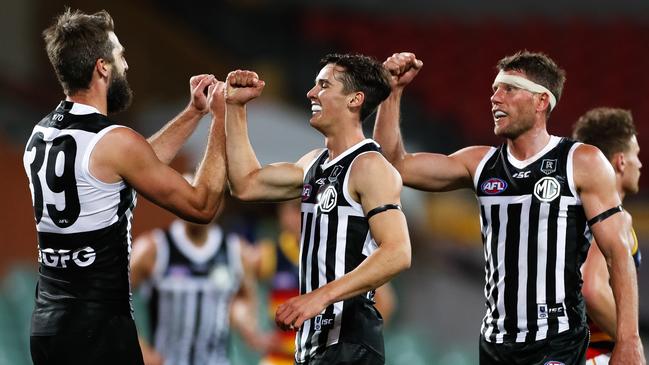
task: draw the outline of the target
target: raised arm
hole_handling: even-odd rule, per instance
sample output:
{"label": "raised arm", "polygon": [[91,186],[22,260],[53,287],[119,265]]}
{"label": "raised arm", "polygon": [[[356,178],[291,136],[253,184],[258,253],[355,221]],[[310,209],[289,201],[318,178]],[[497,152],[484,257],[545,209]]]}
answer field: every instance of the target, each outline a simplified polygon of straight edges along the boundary
{"label": "raised arm", "polygon": [[213,75],[202,74],[190,78],[190,102],[184,110],[152,136],[147,139],[156,155],[161,162],[168,164],[173,160],[178,152],[197,127],[200,120],[209,110],[207,91],[210,86],[215,84],[216,80]]}
{"label": "raised arm", "polygon": [[417,59],[413,53],[405,52],[400,53],[396,53],[386,59],[383,65],[389,72],[391,76],[390,83],[392,91],[388,98],[378,107],[374,130],[374,134],[373,138],[381,145],[383,153],[390,162],[394,164],[402,160],[406,155],[400,128],[400,107],[401,99],[404,89],[415,77],[423,66],[423,62]]}
{"label": "raised arm", "polygon": [[228,162],[228,175],[232,194],[239,199],[249,201],[265,201],[286,200],[299,197],[302,191],[303,183],[304,165],[309,158],[316,155],[311,153],[297,163],[276,163],[261,167],[259,162],[251,145],[248,135],[246,105],[249,101],[259,96],[265,85],[255,72],[238,70],[230,73],[226,81],[226,150]]}
{"label": "raised arm", "polygon": [[186,220],[199,223],[207,223],[212,220],[222,202],[225,180],[224,130],[223,101],[223,83],[218,83],[210,87],[210,94],[212,98],[213,116],[205,155],[196,172],[194,184],[190,184],[177,172],[158,159],[150,144],[139,134],[128,128],[117,128],[107,133],[97,144],[90,158],[90,169],[94,176],[105,182],[116,182],[123,179],[146,198]]}
{"label": "raised arm", "polygon": [[384,67],[392,74],[391,81],[392,91],[390,95],[378,108],[375,124],[373,137],[381,146],[385,156],[401,174],[404,185],[418,189],[428,191],[445,191],[472,187],[472,175],[480,160],[489,149],[482,146],[468,148],[457,152],[450,156],[432,153],[406,153],[400,129],[400,108],[401,98],[405,87],[413,80],[423,65],[422,61],[418,60],[414,54],[405,52],[392,54],[384,63]]}
{"label": "raised arm", "polygon": [[[626,233],[624,214],[617,213],[590,226],[598,246],[606,261],[613,293],[615,299],[617,323],[616,328],[616,343],[610,364],[645,364],[643,352],[638,330],[638,297],[636,271]],[[610,164],[598,149],[589,145],[579,146],[574,155],[574,179],[581,198],[587,219],[592,219],[612,208],[619,206],[621,202],[615,186],[615,174]]]}
{"label": "raised arm", "polygon": [[[408,230],[405,217],[401,210],[390,209],[372,216],[369,220],[371,234],[379,247],[357,267],[339,279],[332,282],[309,293],[290,299],[279,307],[276,313],[276,323],[283,329],[300,327],[304,321],[318,314],[329,305],[380,287],[400,272],[410,267],[411,257],[411,250]],[[349,188],[350,194],[360,202],[366,215],[370,210],[389,204],[400,204],[401,180],[399,175],[380,154],[370,153],[359,157],[352,166]]]}

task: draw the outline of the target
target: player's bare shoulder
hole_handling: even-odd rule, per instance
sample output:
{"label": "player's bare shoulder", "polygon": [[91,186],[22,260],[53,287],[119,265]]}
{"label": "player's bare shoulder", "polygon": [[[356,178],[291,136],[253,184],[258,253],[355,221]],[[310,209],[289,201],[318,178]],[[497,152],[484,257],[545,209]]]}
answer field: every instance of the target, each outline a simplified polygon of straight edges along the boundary
{"label": "player's bare shoulder", "polygon": [[575,183],[579,191],[586,184],[593,183],[597,183],[598,181],[613,180],[615,179],[615,173],[612,167],[602,152],[595,146],[587,144],[580,144],[575,150],[573,157],[573,174]]}
{"label": "player's bare shoulder", "polygon": [[305,171],[317,157],[321,155],[324,150],[324,148],[318,148],[309,152],[304,155],[295,163]]}
{"label": "player's bare shoulder", "polygon": [[491,146],[478,145],[480,146],[471,146],[463,148],[453,153],[449,157],[459,162],[464,166],[468,173],[468,177],[470,177],[472,182],[478,168],[483,159],[491,152],[495,150],[495,148]]}
{"label": "player's bare shoulder", "polygon": [[394,166],[380,153],[376,151],[372,151],[363,153],[356,157],[351,166],[350,177],[350,191],[358,191],[366,188],[383,187],[401,190],[402,184],[401,176]]}

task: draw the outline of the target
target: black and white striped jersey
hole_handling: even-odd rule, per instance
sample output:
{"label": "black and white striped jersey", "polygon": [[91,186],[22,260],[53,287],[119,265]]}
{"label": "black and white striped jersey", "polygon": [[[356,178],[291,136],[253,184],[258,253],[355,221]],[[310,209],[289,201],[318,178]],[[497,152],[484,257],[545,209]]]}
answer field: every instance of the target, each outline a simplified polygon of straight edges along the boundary
{"label": "black and white striped jersey", "polygon": [[[328,150],[324,150],[311,164],[305,173],[302,197],[302,225],[300,247],[299,279],[301,295],[310,292],[340,278],[354,269],[378,247],[370,234],[368,221],[364,214],[361,205],[350,196],[348,189],[350,170],[355,159],[360,155],[366,153],[379,153],[379,146],[372,139],[366,139],[351,147],[333,160],[329,160]],[[383,356],[382,319],[373,305],[373,291],[330,305],[319,315],[304,322],[296,335],[296,362],[301,363],[326,347],[341,342],[362,343]]]}
{"label": "black and white striped jersey", "polygon": [[39,279],[32,322],[32,335],[50,335],[62,330],[68,330],[76,323],[81,323],[98,311],[130,314],[129,258],[131,239],[130,232],[132,212],[136,200],[134,190],[124,182],[109,184],[99,181],[89,171],[90,156],[97,142],[108,132],[121,126],[115,125],[105,116],[90,106],[64,101],[35,126],[26,147],[23,160],[32,195],[38,239]]}
{"label": "black and white striped jersey", "polygon": [[184,222],[176,220],[167,231],[158,230],[154,232],[157,253],[153,276],[150,282],[151,294],[149,301],[150,322],[152,327],[152,341],[157,351],[163,356],[166,364],[191,365],[228,365],[229,312],[232,299],[239,289],[243,271],[241,263],[240,242],[235,234],[224,234],[220,227],[214,225],[210,228],[206,242],[201,246],[194,245],[186,235]]}
{"label": "black and white striped jersey", "polygon": [[591,235],[573,178],[573,154],[579,143],[563,138],[552,136],[547,146],[534,156],[524,161],[516,160],[509,152],[506,144],[490,150],[481,161],[475,174],[474,182],[481,213],[481,228],[486,265],[485,270],[486,313],[480,330],[487,341],[498,343],[524,342],[528,343],[544,339],[573,328],[585,325],[585,309],[581,291],[582,280],[580,268],[586,257]]}

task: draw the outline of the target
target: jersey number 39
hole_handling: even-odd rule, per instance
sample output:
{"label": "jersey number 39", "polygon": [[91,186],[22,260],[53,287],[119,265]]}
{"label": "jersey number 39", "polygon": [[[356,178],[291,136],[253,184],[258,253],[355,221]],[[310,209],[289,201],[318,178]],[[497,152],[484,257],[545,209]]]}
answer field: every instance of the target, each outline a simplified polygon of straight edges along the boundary
{"label": "jersey number 39", "polygon": [[[66,135],[58,137],[47,143],[43,139],[43,133],[37,131],[32,137],[26,148],[27,152],[34,150],[34,158],[30,166],[31,182],[33,186],[33,198],[36,224],[40,223],[43,215],[43,211],[46,207],[49,216],[55,225],[61,228],[69,227],[78,219],[80,212],[80,205],[75,174],[75,161],[77,149],[77,144],[72,136]],[[45,164],[45,181],[48,189],[53,193],[64,193],[66,207],[62,210],[58,210],[55,204],[44,204],[42,183],[38,175]],[[46,159],[46,146],[51,145]]]}

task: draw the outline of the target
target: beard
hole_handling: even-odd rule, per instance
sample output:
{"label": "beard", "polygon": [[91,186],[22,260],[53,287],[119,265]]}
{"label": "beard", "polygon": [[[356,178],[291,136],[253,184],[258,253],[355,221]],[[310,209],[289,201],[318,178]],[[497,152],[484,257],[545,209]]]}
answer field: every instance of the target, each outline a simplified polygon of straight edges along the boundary
{"label": "beard", "polygon": [[531,118],[520,118],[517,122],[513,123],[510,122],[510,124],[503,128],[494,127],[494,133],[496,136],[503,137],[509,139],[515,139],[524,133],[530,130],[534,125],[534,119],[530,117]]}
{"label": "beard", "polygon": [[129,85],[125,74],[119,75],[117,73],[113,73],[107,93],[107,110],[108,114],[117,113],[123,111],[129,107],[132,101],[133,93]]}

